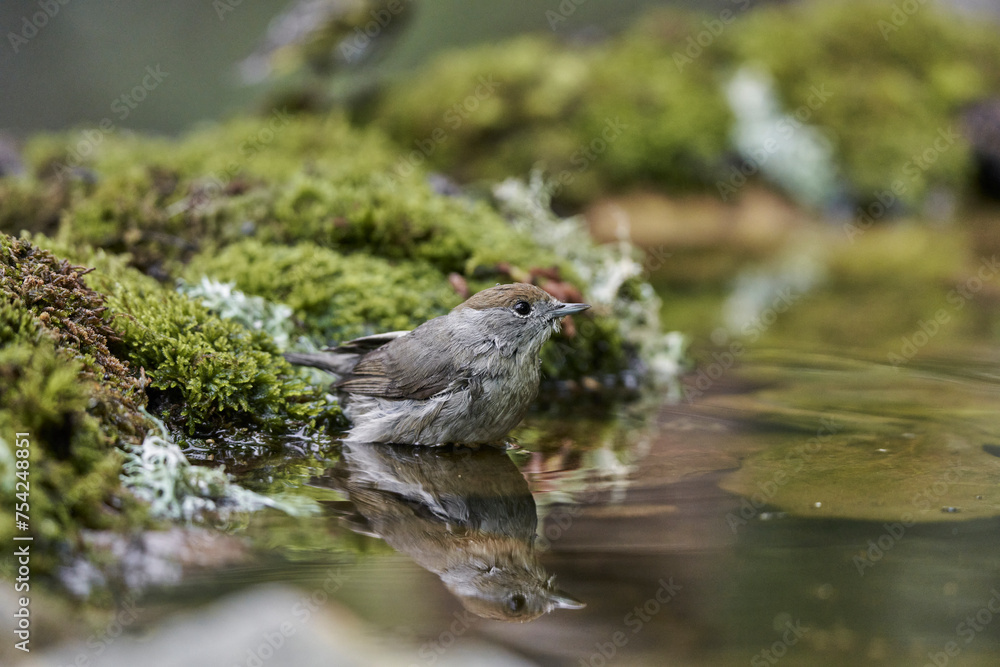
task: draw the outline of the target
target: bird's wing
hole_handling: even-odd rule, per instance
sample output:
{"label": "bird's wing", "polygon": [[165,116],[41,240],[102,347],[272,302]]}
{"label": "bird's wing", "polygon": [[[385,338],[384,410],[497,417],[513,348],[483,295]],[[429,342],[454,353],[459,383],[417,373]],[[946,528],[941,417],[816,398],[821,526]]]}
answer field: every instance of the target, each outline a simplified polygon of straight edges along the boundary
{"label": "bird's wing", "polygon": [[378,348],[395,339],[408,333],[408,329],[365,336],[347,341],[336,346],[324,348],[324,351],[334,351],[342,353],[355,353],[362,354]]}
{"label": "bird's wing", "polygon": [[[401,335],[364,356],[350,374],[336,386],[349,393],[395,399],[427,399],[465,376],[461,364],[455,357],[453,353],[461,353],[460,347],[450,344],[451,336],[445,316],[425,323],[408,335]],[[441,352],[450,349],[451,354]]]}

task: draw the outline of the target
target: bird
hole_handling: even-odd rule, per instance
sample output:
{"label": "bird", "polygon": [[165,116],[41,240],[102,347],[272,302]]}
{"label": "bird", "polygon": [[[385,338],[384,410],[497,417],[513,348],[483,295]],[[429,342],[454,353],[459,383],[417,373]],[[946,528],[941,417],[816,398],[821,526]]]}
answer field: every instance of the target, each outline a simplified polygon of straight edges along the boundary
{"label": "bird", "polygon": [[587,605],[559,588],[540,562],[540,550],[536,547],[537,509],[526,480],[506,452],[496,448],[439,447],[431,449],[389,444],[344,443],[338,463],[311,482],[315,485],[340,491],[350,499],[345,513],[342,502],[331,501],[331,507],[354,532],[379,538],[427,570],[436,574],[467,610],[483,618],[525,623],[557,609],[582,609]]}
{"label": "bird", "polygon": [[294,364],[323,369],[341,378],[334,386],[345,394],[344,411],[353,424],[346,438],[358,442],[428,445],[453,444],[498,444],[519,423],[537,394],[540,376],[540,349],[553,333],[559,331],[561,318],[590,308],[586,303],[564,303],[537,286],[523,283],[500,284],[478,292],[443,316],[429,320],[411,331],[396,331],[356,339],[318,353],[285,353],[285,359]]}

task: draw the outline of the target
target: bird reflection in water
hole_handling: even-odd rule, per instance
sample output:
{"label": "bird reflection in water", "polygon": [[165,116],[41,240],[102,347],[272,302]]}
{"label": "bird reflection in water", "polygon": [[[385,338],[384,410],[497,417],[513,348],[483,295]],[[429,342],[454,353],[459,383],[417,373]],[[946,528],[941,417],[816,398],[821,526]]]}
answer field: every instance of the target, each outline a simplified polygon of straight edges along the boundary
{"label": "bird reflection in water", "polygon": [[534,545],[537,518],[535,504],[524,478],[503,450],[492,448],[472,449],[461,447],[417,448],[390,444],[344,443],[342,460],[322,482],[348,494],[354,511],[348,520],[353,530],[379,537],[426,569],[436,574],[469,611],[485,618],[522,622],[533,620],[555,609],[579,609],[586,605],[554,587],[554,580],[541,566]]}

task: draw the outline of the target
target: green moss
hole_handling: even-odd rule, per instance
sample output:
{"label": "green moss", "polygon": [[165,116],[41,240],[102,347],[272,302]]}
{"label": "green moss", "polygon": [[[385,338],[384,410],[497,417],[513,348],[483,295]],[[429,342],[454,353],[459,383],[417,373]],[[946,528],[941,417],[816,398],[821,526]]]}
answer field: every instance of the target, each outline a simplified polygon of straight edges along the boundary
{"label": "green moss", "polygon": [[[30,533],[38,540],[39,573],[55,566],[53,544],[73,540],[80,530],[134,527],[145,522],[143,507],[123,491],[118,477],[123,457],[115,445],[136,438],[144,427],[140,409],[145,400],[140,382],[128,365],[113,355],[106,346],[113,337],[103,318],[105,310],[102,296],[83,285],[80,269],[24,241],[0,235],[0,387],[0,428],[4,434],[0,459],[3,539],[9,539],[14,528],[14,504],[26,501],[14,495],[25,490],[14,482],[26,482],[29,494]],[[28,447],[18,447],[17,433],[27,433]],[[27,460],[16,456],[18,449],[30,452]]]}
{"label": "green moss", "polygon": [[[831,140],[838,164],[852,194],[864,203],[900,180],[905,204],[919,204],[934,187],[959,188],[965,181],[970,155],[957,118],[964,104],[1000,93],[1000,68],[986,65],[1000,63],[1000,37],[992,27],[934,7],[922,7],[898,27],[892,23],[895,3],[856,0],[851,2],[778,5],[740,14],[706,45],[696,40],[709,33],[704,21],[719,18],[671,9],[651,13],[627,32],[604,43],[581,48],[538,35],[444,54],[417,73],[395,82],[378,102],[358,115],[382,126],[408,151],[466,182],[523,174],[538,164],[563,183],[559,200],[576,206],[612,189],[650,185],[667,190],[714,189],[717,181],[727,179],[732,119],[721,88],[736,69],[747,64],[758,65],[775,76],[782,106],[799,120],[816,126]],[[941,131],[950,139],[942,151],[933,149]],[[602,134],[611,126],[624,128],[616,136]]]}
{"label": "green moss", "polygon": [[[739,29],[725,35],[736,59],[763,64],[774,76],[787,109],[802,109],[809,122],[825,128],[851,184],[862,199],[872,197],[898,180],[907,187],[901,198],[910,203],[919,203],[933,185],[959,187],[964,181],[969,162],[968,148],[963,138],[934,147],[940,131],[957,135],[962,132],[957,116],[963,105],[1000,92],[1000,70],[985,63],[1000,63],[1000,37],[987,23],[975,23],[956,14],[930,6],[922,7],[900,26],[893,24],[893,4],[886,2],[853,2],[845,3],[812,3],[791,7],[767,8],[749,15]],[[814,94],[822,87],[826,101]]]}
{"label": "green moss", "polygon": [[328,247],[346,250],[360,250],[392,260],[414,260],[434,266],[443,273],[456,272],[470,276],[481,268],[489,269],[503,260],[527,270],[537,265],[550,266],[560,261],[552,255],[542,252],[527,238],[514,232],[503,219],[483,203],[438,195],[422,182],[399,181],[391,175],[364,183],[334,182],[319,176],[300,174],[276,195],[268,216],[274,224],[260,226],[261,238],[286,242],[309,240]]}
{"label": "green moss", "polygon": [[26,241],[0,235],[0,252],[2,256],[3,279],[0,283],[0,292],[17,308],[19,322],[30,320],[52,337],[60,346],[85,360],[88,371],[97,379],[136,401],[133,408],[143,405],[142,386],[132,369],[109,351],[108,345],[118,339],[105,320],[106,305],[104,296],[88,287],[82,279],[89,269],[73,265]]}
{"label": "green moss", "polygon": [[[161,278],[208,246],[214,248],[251,236],[290,244],[306,240],[342,251],[362,251],[392,260],[419,260],[445,272],[480,275],[501,262],[524,270],[557,264],[559,260],[516,232],[485,203],[439,195],[426,183],[424,171],[413,169],[378,133],[353,129],[337,115],[322,118],[281,116],[279,122],[242,119],[204,129],[179,142],[108,134],[83,160],[75,156],[76,135],[40,138],[29,144],[26,155],[35,173],[33,191],[30,187],[20,199],[33,197],[40,189],[60,187],[67,190],[59,236],[65,245],[84,243],[116,253],[129,253],[132,264]],[[0,211],[7,232],[39,231],[39,222],[30,215],[38,206],[20,205],[8,213],[6,201]],[[78,178],[77,162],[89,169],[89,178]]]}
{"label": "green moss", "polygon": [[[717,86],[705,84],[713,77],[707,60],[678,68],[670,50],[664,49],[653,35],[638,31],[597,48],[575,49],[541,37],[525,37],[506,43],[444,54],[419,74],[395,85],[366,117],[384,126],[406,149],[417,147],[433,164],[466,180],[503,178],[510,175],[525,175],[538,163],[561,183],[559,194],[562,201],[580,202],[612,187],[647,182],[689,187],[710,182],[714,165],[727,144],[729,113]],[[687,25],[692,15],[677,12],[677,19]]]}
{"label": "green moss", "polygon": [[418,264],[394,265],[383,259],[360,254],[344,255],[309,242],[283,246],[249,240],[228,246],[217,253],[206,253],[195,258],[187,268],[187,276],[194,281],[204,275],[235,284],[241,291],[291,306],[296,318],[304,323],[306,333],[322,341],[343,340],[375,332],[413,328],[425,320],[444,314],[460,301],[443,276],[432,268]]}
{"label": "green moss", "polygon": [[280,355],[273,341],[264,333],[251,331],[236,322],[219,318],[195,300],[190,299],[127,266],[123,259],[97,252],[88,255],[85,261],[99,267],[88,279],[97,289],[108,293],[106,304],[112,317],[110,324],[120,338],[119,346],[125,356],[149,378],[150,395],[158,409],[162,408],[173,421],[184,425],[190,433],[250,424],[270,429],[283,429],[296,422],[310,422],[320,416],[336,418],[340,411],[334,406],[326,405],[315,392],[294,376],[293,369]]}

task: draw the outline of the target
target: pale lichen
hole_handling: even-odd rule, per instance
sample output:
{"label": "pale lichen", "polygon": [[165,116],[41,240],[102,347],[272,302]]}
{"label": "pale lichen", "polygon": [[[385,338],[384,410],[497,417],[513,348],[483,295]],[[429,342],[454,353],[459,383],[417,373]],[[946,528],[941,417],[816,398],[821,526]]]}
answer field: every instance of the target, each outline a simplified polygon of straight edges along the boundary
{"label": "pale lichen", "polygon": [[201,522],[210,519],[225,523],[234,514],[254,512],[264,508],[277,509],[294,516],[317,512],[317,506],[306,497],[296,496],[279,500],[246,489],[233,482],[222,467],[195,466],[189,462],[181,449],[171,438],[163,422],[147,414],[153,426],[141,442],[126,447],[126,458],[122,468],[122,481],[133,494],[148,504],[151,514],[158,518],[191,522]]}

